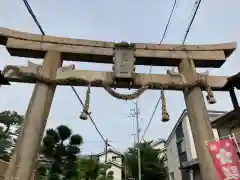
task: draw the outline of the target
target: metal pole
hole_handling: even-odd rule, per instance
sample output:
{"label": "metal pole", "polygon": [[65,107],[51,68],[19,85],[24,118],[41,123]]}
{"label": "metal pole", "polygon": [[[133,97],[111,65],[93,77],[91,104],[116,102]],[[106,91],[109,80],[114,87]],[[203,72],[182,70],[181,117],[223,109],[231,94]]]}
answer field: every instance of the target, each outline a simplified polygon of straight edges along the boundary
{"label": "metal pole", "polygon": [[107,153],[108,143],[108,139],[106,139],[105,144],[105,165],[107,162]]}
{"label": "metal pole", "polygon": [[104,149],[105,153],[105,165],[104,169],[105,173],[104,171],[105,179],[107,176],[107,170],[106,166],[107,162],[107,152],[108,148],[107,150],[108,146],[108,139],[106,139],[105,142],[105,151]]}
{"label": "metal pole", "polygon": [[124,174],[125,180],[127,180],[127,161],[126,154],[124,154],[123,158],[124,156],[124,169],[125,173]]}
{"label": "metal pole", "polygon": [[136,133],[134,133],[135,129],[135,124],[134,119],[132,119],[133,121],[133,135],[132,133],[133,137],[133,143],[135,147],[136,144]]}
{"label": "metal pole", "polygon": [[138,149],[137,147],[138,153],[138,180],[141,180],[141,156],[139,144],[139,130],[140,132],[139,127],[139,113],[138,104],[136,100],[135,106],[136,120],[136,126],[137,130],[136,135],[137,135],[137,139]]}

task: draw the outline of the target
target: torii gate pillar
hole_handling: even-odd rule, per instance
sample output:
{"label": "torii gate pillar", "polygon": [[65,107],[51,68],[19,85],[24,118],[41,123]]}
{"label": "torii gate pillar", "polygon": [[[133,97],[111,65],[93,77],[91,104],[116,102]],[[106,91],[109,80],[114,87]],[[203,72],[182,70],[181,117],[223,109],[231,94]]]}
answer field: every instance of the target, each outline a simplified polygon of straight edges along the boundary
{"label": "torii gate pillar", "polygon": [[[32,95],[31,99],[29,103],[22,129],[15,149],[12,157],[10,161],[8,169],[5,176],[5,180],[15,179],[24,180],[28,180],[30,177],[32,168],[33,168],[35,160],[39,150],[40,144],[44,131],[55,91],[57,85],[53,85],[45,84],[40,82],[36,82]],[[39,72],[46,78],[55,79],[57,72],[58,68],[62,65],[61,53],[59,52],[47,51],[42,66]]]}
{"label": "torii gate pillar", "polygon": [[[196,148],[201,174],[203,180],[217,180],[216,171],[214,167],[212,159],[205,143],[206,141],[215,139],[214,137],[209,119],[208,112],[204,100],[201,89],[200,87],[195,87],[184,91],[184,96],[187,108],[187,110],[192,131],[194,141]],[[179,66],[179,71],[184,75],[185,79],[189,82],[196,82],[197,76],[195,66],[192,60],[186,60],[182,60]]]}

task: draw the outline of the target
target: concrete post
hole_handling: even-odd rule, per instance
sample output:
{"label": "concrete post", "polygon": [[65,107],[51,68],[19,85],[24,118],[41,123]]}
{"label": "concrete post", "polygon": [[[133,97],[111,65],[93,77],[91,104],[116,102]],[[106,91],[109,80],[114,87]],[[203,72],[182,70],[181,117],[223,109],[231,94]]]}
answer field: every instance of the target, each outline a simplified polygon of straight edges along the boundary
{"label": "concrete post", "polygon": [[[200,86],[189,90],[184,90],[184,96],[187,108],[189,119],[190,124],[192,129],[193,137],[198,157],[201,175],[203,180],[217,180],[216,171],[211,157],[207,147],[205,141],[214,139],[214,137],[209,119],[208,112],[204,100]],[[183,74],[187,82],[195,82],[197,77],[196,70],[194,64],[192,60],[182,60],[179,66],[179,72]]]}
{"label": "concrete post", "polygon": [[[30,178],[32,169],[34,165],[35,160],[37,156],[44,131],[48,117],[56,87],[55,85],[48,85],[40,82],[36,82],[28,108],[26,113],[25,118],[21,132],[16,146],[15,151],[11,159],[5,178],[7,180],[14,179],[23,180],[27,180]],[[47,52],[44,59],[40,73],[41,74],[48,78],[55,79],[58,68],[62,65],[61,52]],[[17,165],[20,165],[15,174],[15,170]]]}

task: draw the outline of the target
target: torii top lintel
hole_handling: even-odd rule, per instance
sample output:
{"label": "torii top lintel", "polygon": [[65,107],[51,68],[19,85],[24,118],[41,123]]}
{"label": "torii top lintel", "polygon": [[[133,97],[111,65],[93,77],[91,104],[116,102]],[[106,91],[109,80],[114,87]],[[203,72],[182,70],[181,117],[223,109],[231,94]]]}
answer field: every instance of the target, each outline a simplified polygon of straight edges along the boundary
{"label": "torii top lintel", "polygon": [[[11,55],[15,56],[37,58],[43,58],[46,51],[57,51],[61,52],[64,60],[101,63],[113,63],[112,59],[114,55],[114,42],[99,41],[76,39],[66,38],[51,36],[44,36],[37,34],[22,32],[0,27],[0,44],[5,45]],[[177,45],[163,44],[135,43],[135,49],[136,65],[170,66],[178,66],[182,59],[193,59],[196,67],[213,67],[217,68],[221,66],[236,48],[236,43],[228,43],[209,45]]]}

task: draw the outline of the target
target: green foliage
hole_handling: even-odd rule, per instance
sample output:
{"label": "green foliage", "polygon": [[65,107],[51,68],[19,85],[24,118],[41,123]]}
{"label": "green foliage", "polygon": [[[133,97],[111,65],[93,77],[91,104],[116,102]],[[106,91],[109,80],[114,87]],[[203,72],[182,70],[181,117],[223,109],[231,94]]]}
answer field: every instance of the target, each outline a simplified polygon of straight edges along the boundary
{"label": "green foliage", "polygon": [[[76,178],[78,173],[77,169],[78,167],[77,156],[80,152],[80,148],[79,147],[83,142],[83,140],[81,136],[76,134],[72,136],[72,132],[70,128],[66,126],[62,125],[61,125],[54,129],[48,129],[43,139],[41,153],[42,154],[47,158],[52,160],[52,164],[48,174],[48,180],[56,180],[63,179],[67,179]],[[68,143],[65,142],[68,141]]]}
{"label": "green foliage", "polygon": [[12,150],[15,145],[16,140],[20,133],[20,129],[21,129],[24,118],[24,117],[18,114],[17,112],[13,111],[4,111],[0,113],[0,154],[0,158],[6,161],[9,161],[12,151]]}
{"label": "green foliage", "polygon": [[127,163],[127,172],[126,172],[128,177],[131,177],[137,180],[138,178],[138,163],[137,148],[140,148],[141,160],[142,176],[142,180],[147,180],[151,179],[158,180],[162,180],[166,179],[167,175],[165,166],[164,166],[166,161],[166,157],[165,155],[159,156],[160,152],[160,150],[153,149],[151,145],[151,142],[145,142],[137,145],[133,148],[129,148],[126,154],[125,155],[125,160]]}
{"label": "green foliage", "polygon": [[[107,169],[108,169],[112,166],[99,163],[97,159],[93,156],[89,158],[80,158],[78,161],[78,177],[79,179],[90,180],[96,180],[94,179],[102,180],[106,180],[106,176],[105,176]],[[109,177],[109,180],[111,180],[114,178],[110,179]],[[110,175],[109,176],[110,178]]]}
{"label": "green foliage", "polygon": [[78,160],[78,163],[79,175],[81,179],[89,180],[92,179],[96,179],[98,177],[99,173],[99,168],[100,170],[99,164],[96,159],[92,158],[88,159],[84,158],[82,158]]}
{"label": "green foliage", "polygon": [[13,125],[16,125],[17,127],[21,127],[22,123],[24,119],[25,118],[17,113],[18,112],[12,111],[4,111],[0,113],[0,123],[3,124],[8,127],[6,130],[6,132],[9,132],[9,128]]}

